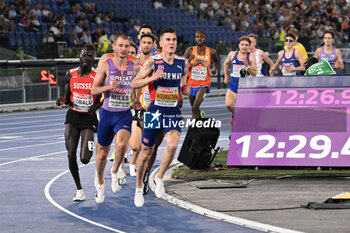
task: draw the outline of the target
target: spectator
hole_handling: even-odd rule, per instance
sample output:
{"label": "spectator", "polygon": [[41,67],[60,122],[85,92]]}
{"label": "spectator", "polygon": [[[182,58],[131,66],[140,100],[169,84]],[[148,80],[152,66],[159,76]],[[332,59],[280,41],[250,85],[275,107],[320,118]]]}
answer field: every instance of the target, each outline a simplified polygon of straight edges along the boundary
{"label": "spectator", "polygon": [[108,51],[111,45],[111,43],[108,39],[107,35],[107,31],[105,30],[103,30],[100,37],[98,41],[98,54],[101,56]]}
{"label": "spectator", "polygon": [[39,3],[35,3],[35,4],[34,8],[29,12],[32,14],[40,17],[42,16],[41,5]]}
{"label": "spectator", "polygon": [[69,35],[69,39],[68,44],[72,46],[78,46],[82,45],[82,44],[77,34],[76,29],[74,26],[71,30],[71,31]]}
{"label": "spectator", "polygon": [[47,32],[43,38],[42,41],[42,43],[51,43],[55,42],[54,36],[53,36],[52,32]]}
{"label": "spectator", "polygon": [[50,33],[51,31],[53,35],[56,39],[59,37],[59,33],[60,33],[58,28],[57,27],[56,23],[54,21],[53,23],[52,21],[51,26],[49,29]]}
{"label": "spectator", "polygon": [[83,31],[83,30],[82,26],[83,28],[83,21],[82,20],[78,20],[76,26],[75,25],[76,33],[79,34]]}
{"label": "spectator", "polygon": [[62,22],[59,22],[58,26],[58,30],[59,32],[57,37],[57,41],[64,41],[65,28],[64,27]]}
{"label": "spectator", "polygon": [[48,9],[48,8],[47,4],[43,4],[42,12],[42,16],[48,17],[49,13],[51,13]]}
{"label": "spectator", "polygon": [[35,15],[31,15],[30,17],[29,24],[29,31],[35,32],[39,32],[40,30],[40,22],[38,20],[38,16],[34,14]]}
{"label": "spectator", "polygon": [[101,35],[101,30],[98,26],[95,30],[95,31],[92,35],[92,41],[94,46],[96,47],[98,46],[98,42]]}
{"label": "spectator", "polygon": [[113,33],[109,38],[109,40],[112,44],[114,41],[115,36],[118,34],[118,31],[119,33],[118,29],[115,29]]}
{"label": "spectator", "polygon": [[82,31],[80,41],[81,39],[81,41],[83,45],[86,44],[90,44],[92,45],[91,31],[89,30],[85,31]]}
{"label": "spectator", "polygon": [[156,10],[159,9],[163,9],[164,8],[162,2],[162,0],[156,0],[154,3],[154,7]]}

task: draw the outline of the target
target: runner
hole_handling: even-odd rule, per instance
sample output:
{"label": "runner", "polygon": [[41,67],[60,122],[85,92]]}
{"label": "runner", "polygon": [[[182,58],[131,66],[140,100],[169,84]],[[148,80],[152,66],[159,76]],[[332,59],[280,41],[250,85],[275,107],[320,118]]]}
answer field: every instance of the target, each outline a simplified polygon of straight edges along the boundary
{"label": "runner", "polygon": [[215,50],[205,46],[206,38],[206,33],[203,31],[197,31],[195,36],[196,46],[190,47],[186,49],[184,56],[189,62],[189,76],[188,85],[190,88],[190,93],[189,98],[192,109],[192,118],[196,119],[203,118],[204,113],[200,111],[200,106],[205,97],[206,93],[210,92],[211,81],[210,72],[209,72],[210,68],[211,60],[215,61],[214,62],[214,66],[211,71],[212,74],[214,75],[219,67],[219,59],[216,51]]}
{"label": "runner", "polygon": [[80,62],[79,67],[67,71],[65,78],[65,97],[58,97],[56,103],[59,106],[65,104],[69,105],[69,110],[67,111],[65,125],[65,143],[68,153],[69,168],[74,180],[77,190],[76,195],[73,199],[73,201],[85,201],[85,195],[82,187],[79,175],[79,171],[76,154],[79,141],[79,137],[81,140],[80,161],[84,164],[88,164],[93,154],[94,137],[94,133],[97,130],[98,122],[94,107],[100,103],[99,96],[91,96],[91,88],[97,71],[92,66],[94,61],[95,49],[92,45],[84,45],[79,56]]}
{"label": "runner", "polygon": [[283,76],[301,76],[300,71],[304,71],[305,69],[304,65],[305,61],[302,56],[302,55],[299,50],[293,48],[296,38],[292,33],[287,33],[286,36],[286,49],[284,50],[279,51],[277,60],[273,66],[270,70],[270,75],[273,76],[275,71],[280,64],[282,68],[282,71],[281,69]]}
{"label": "runner", "polygon": [[[181,130],[178,123],[181,119],[181,112],[179,108],[179,101],[178,94],[181,89],[184,94],[189,94],[189,89],[187,86],[187,70],[188,66],[187,61],[183,58],[175,55],[177,44],[177,37],[174,28],[165,28],[160,33],[160,45],[162,49],[161,53],[150,58],[146,62],[143,66],[141,71],[135,78],[132,84],[132,88],[140,88],[154,81],[150,86],[151,102],[145,115],[150,117],[149,122],[157,121],[160,127],[155,129],[150,126],[145,127],[142,138],[142,148],[141,153],[137,161],[137,171],[136,188],[134,202],[135,206],[142,207],[144,203],[143,190],[143,184],[142,179],[146,169],[146,163],[151,156],[155,143],[163,129],[167,136],[167,144],[163,156],[159,171],[156,175],[155,180],[156,186],[155,193],[158,198],[162,198],[165,194],[163,178],[165,172],[174,158],[180,137]],[[167,127],[162,122],[172,122]],[[150,77],[148,77],[149,74],[154,74]],[[143,123],[146,124],[146,118]]]}
{"label": "runner", "polygon": [[333,46],[334,37],[334,33],[331,31],[326,31],[324,34],[323,38],[324,46],[323,46],[319,48],[315,51],[314,57],[318,59],[318,61],[327,60],[331,65],[333,69],[344,69],[344,63],[343,63],[341,51]]}
{"label": "runner", "polygon": [[[224,82],[227,86],[228,83],[228,89],[226,93],[225,103],[227,108],[232,114],[231,123],[231,127],[233,123],[233,119],[235,108],[235,102],[237,94],[238,84],[240,77],[246,77],[247,71],[252,76],[256,76],[257,72],[256,69],[256,65],[255,56],[249,52],[251,43],[250,39],[246,36],[244,36],[239,38],[238,49],[240,50],[236,51],[231,51],[228,55],[224,63],[224,73],[225,75]],[[231,73],[229,76],[229,65],[231,65]],[[229,77],[231,77],[230,83],[229,81]]]}
{"label": "runner", "polygon": [[271,68],[274,64],[273,61],[271,59],[265,52],[261,50],[256,48],[257,40],[257,35],[253,34],[249,34],[248,37],[250,40],[251,41],[250,52],[255,55],[256,64],[257,72],[256,77],[261,77],[268,76],[268,72],[267,63]]}
{"label": "runner", "polygon": [[[147,85],[141,89],[136,89],[136,98],[140,99],[141,104],[142,108],[133,111],[133,122],[132,127],[131,136],[129,140],[129,145],[133,153],[132,158],[129,165],[130,172],[130,176],[136,176],[136,161],[141,149],[142,129],[142,124],[143,112],[146,111],[150,102],[150,96],[148,88],[148,85]],[[145,63],[146,60],[151,56],[151,52],[153,48],[156,41],[156,37],[152,34],[142,34],[140,40],[140,48],[141,52],[138,58],[139,58],[140,66]]]}
{"label": "runner", "polygon": [[130,46],[130,42],[129,38],[126,34],[120,33],[116,38],[112,46],[114,51],[114,58],[102,62],[97,72],[95,81],[94,81],[91,92],[95,95],[103,93],[105,97],[100,116],[100,121],[97,132],[99,149],[96,159],[96,168],[98,179],[96,190],[95,199],[97,203],[103,203],[105,195],[104,192],[105,185],[104,174],[104,170],[107,162],[107,158],[111,143],[116,134],[115,151],[115,160],[111,170],[112,181],[111,186],[113,192],[118,192],[121,188],[120,180],[124,176],[123,172],[119,167],[127,148],[127,143],[130,136],[132,117],[130,110],[131,83],[134,77],[135,69],[134,63],[128,59],[128,54]]}

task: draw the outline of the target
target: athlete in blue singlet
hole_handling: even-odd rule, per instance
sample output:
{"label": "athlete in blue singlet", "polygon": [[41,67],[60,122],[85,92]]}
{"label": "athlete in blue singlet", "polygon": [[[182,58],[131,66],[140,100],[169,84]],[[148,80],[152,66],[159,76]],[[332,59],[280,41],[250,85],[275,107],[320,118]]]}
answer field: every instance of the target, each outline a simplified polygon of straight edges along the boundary
{"label": "athlete in blue singlet", "polygon": [[[241,76],[241,70],[245,70],[247,72],[252,76],[256,76],[256,65],[255,56],[249,53],[250,47],[251,42],[249,38],[245,36],[239,38],[238,44],[239,50],[230,52],[227,57],[224,63],[224,73],[225,75],[224,82],[227,86],[228,83],[228,89],[226,94],[225,103],[228,110],[232,112],[231,126],[233,122],[233,116],[235,108],[235,102],[237,94],[238,85],[239,79]],[[229,75],[229,66],[231,66],[231,72]],[[229,83],[229,77],[232,78]]]}
{"label": "athlete in blue singlet", "polygon": [[[174,158],[180,137],[180,128],[178,123],[181,118],[181,112],[179,106],[179,93],[182,88],[183,94],[189,95],[189,89],[187,86],[187,75],[188,63],[184,58],[176,56],[175,53],[177,45],[177,37],[174,28],[165,28],[160,33],[160,45],[162,49],[161,53],[148,59],[143,65],[141,70],[135,78],[132,84],[132,88],[140,88],[148,84],[151,97],[151,102],[144,116],[144,130],[142,140],[142,146],[141,153],[137,160],[137,173],[136,188],[134,200],[135,206],[142,207],[144,203],[143,190],[143,184],[142,179],[146,169],[146,163],[151,156],[153,148],[162,129],[166,132],[167,143],[159,170],[155,177],[156,186],[155,193],[158,198],[162,198],[165,194],[163,179],[165,172],[168,168]],[[149,78],[149,74],[154,74]]]}
{"label": "athlete in blue singlet", "polygon": [[318,61],[327,60],[331,65],[333,69],[344,69],[344,63],[343,63],[341,51],[333,46],[334,37],[334,33],[331,31],[326,31],[324,34],[323,38],[324,46],[323,46],[319,48],[315,51],[314,57],[318,59]]}
{"label": "athlete in blue singlet", "polygon": [[300,51],[296,49],[293,48],[296,37],[291,33],[287,33],[286,38],[286,49],[284,50],[279,51],[277,60],[273,66],[270,70],[270,75],[272,76],[274,75],[274,71],[280,66],[282,67],[281,71],[282,71],[283,76],[296,76],[300,75],[300,71],[305,71],[305,69],[304,65],[305,61]]}
{"label": "athlete in blue singlet", "polygon": [[124,175],[123,171],[119,167],[127,148],[127,143],[130,136],[132,117],[130,110],[131,83],[134,77],[135,66],[133,62],[127,59],[130,45],[130,41],[128,35],[122,33],[118,34],[113,44],[114,57],[102,62],[97,72],[92,88],[91,93],[95,95],[104,93],[104,101],[100,116],[100,122],[97,130],[99,149],[96,158],[96,169],[98,177],[98,181],[96,185],[96,190],[95,199],[98,204],[104,202],[104,190],[105,184],[104,175],[104,171],[107,161],[108,152],[113,139],[116,134],[115,151],[115,160],[111,172],[112,181],[111,186],[113,192],[117,192],[121,190],[121,185],[120,181]]}

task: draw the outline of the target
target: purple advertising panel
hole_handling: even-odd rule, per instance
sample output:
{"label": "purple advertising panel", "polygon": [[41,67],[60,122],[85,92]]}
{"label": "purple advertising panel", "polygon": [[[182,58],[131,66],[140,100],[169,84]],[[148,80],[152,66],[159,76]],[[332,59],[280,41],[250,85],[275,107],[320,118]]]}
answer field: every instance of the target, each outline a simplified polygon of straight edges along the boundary
{"label": "purple advertising panel", "polygon": [[350,106],[350,88],[346,87],[338,88],[331,88],[327,87],[317,88],[267,88],[239,89],[237,97],[235,114],[230,143],[227,165],[258,166],[309,166],[346,167],[350,166],[350,120],[348,106]]}

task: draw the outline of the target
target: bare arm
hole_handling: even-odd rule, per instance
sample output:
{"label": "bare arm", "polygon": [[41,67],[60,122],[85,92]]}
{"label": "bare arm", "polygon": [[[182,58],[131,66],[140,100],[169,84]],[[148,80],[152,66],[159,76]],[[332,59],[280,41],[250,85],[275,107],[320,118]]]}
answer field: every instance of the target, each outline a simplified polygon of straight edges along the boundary
{"label": "bare arm", "polygon": [[70,85],[71,75],[69,70],[68,70],[65,75],[65,93],[63,97],[58,97],[56,101],[56,105],[59,106],[63,105],[65,104],[70,105],[72,104],[70,99],[71,93]]}
{"label": "bare arm", "polygon": [[217,69],[219,69],[220,64],[219,57],[216,51],[217,50],[211,49],[210,50],[211,58],[212,58],[214,62],[214,66],[212,70],[211,71],[212,74],[215,74]]}
{"label": "bare arm", "polygon": [[256,59],[254,55],[250,54],[250,59],[251,63],[245,64],[247,68],[247,70],[251,76],[256,76],[257,72],[256,65]]}
{"label": "bare arm", "polygon": [[274,63],[270,57],[263,51],[261,51],[262,53],[261,54],[264,62],[266,62],[271,68],[274,64]]}
{"label": "bare arm", "polygon": [[314,57],[318,59],[320,55],[320,52],[321,48],[318,48],[315,52]]}
{"label": "bare arm", "polygon": [[295,54],[300,64],[300,66],[298,67],[293,68],[293,71],[305,71],[305,65],[304,67],[305,60],[300,52],[301,51],[296,50],[296,53]]}
{"label": "bare arm", "polygon": [[133,80],[131,86],[133,88],[140,88],[150,83],[151,82],[156,80],[164,76],[164,74],[163,70],[158,69],[151,77],[147,78],[146,77],[153,72],[154,68],[154,59],[152,58],[148,58],[143,66],[142,66],[140,71]]}
{"label": "bare arm", "polygon": [[344,68],[344,63],[343,63],[341,51],[338,49],[336,49],[336,53],[337,61],[335,63],[335,68],[345,69]]}
{"label": "bare arm", "polygon": [[269,74],[270,72],[270,76],[273,76],[274,74],[274,72],[276,69],[280,64],[281,59],[283,52],[284,51],[280,51],[278,54],[278,57],[275,63],[270,69]]}
{"label": "bare arm", "polygon": [[184,54],[184,58],[189,59],[187,60],[191,61],[190,58],[191,54],[192,56],[193,47],[188,47],[190,48],[187,48]]}
{"label": "bare arm", "polygon": [[229,83],[229,66],[231,62],[232,58],[232,56],[234,52],[230,52],[224,62],[224,83],[227,84]]}

